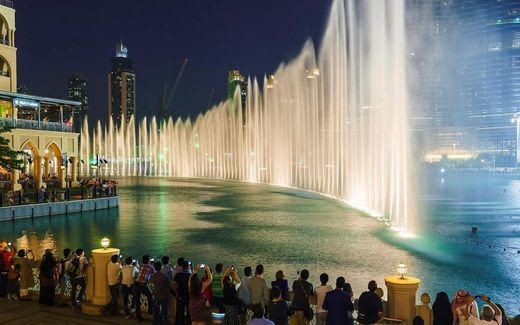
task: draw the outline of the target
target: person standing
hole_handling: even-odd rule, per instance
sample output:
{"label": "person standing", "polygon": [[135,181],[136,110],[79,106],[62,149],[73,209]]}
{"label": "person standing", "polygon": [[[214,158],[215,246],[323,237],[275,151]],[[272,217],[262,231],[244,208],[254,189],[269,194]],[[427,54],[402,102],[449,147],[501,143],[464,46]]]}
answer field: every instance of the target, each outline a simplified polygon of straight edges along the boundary
{"label": "person standing", "polygon": [[[78,248],[76,251],[74,256],[70,262],[68,269],[68,275],[71,280],[72,284],[71,295],[71,304],[73,309],[77,309],[77,304],[80,304],[83,300],[86,288],[86,272],[89,265],[87,258],[85,256],[84,249]],[[79,294],[76,294],[78,286],[80,287]]]}
{"label": "person standing", "polygon": [[479,318],[478,305],[474,299],[470,299],[471,295],[465,290],[458,290],[452,302],[452,308],[453,320],[456,324],[461,325],[469,325],[469,318],[464,316],[464,312],[467,306],[468,306],[469,313],[473,315],[474,317]]}
{"label": "person standing", "polygon": [[145,295],[147,299],[148,303],[148,313],[153,315],[153,297],[148,286],[152,275],[156,272],[153,266],[149,264],[150,262],[150,256],[145,254],[142,258],[142,265],[140,269],[137,277],[134,284],[134,291],[135,305],[136,317],[138,321],[142,321],[141,307],[141,303],[140,301],[141,295]]}
{"label": "person standing", "polygon": [[68,268],[70,264],[71,258],[71,249],[66,247],[63,251],[63,258],[61,258],[59,262],[61,266],[61,272],[59,276],[59,296],[60,306],[64,307],[68,305],[66,303],[65,300],[65,295],[67,287],[67,284],[70,280],[68,275],[66,271]]}
{"label": "person standing", "polygon": [[466,298],[467,303],[464,312],[464,316],[466,320],[468,320],[470,325],[502,325],[502,313],[498,307],[489,297],[485,295],[481,295],[480,298],[483,301],[487,303],[487,305],[483,306],[481,314],[481,319],[471,314],[470,311],[472,304],[475,300],[475,297],[468,295],[467,300]]}
{"label": "person standing", "polygon": [[281,290],[277,286],[273,286],[271,292],[271,299],[267,305],[267,318],[272,321],[277,325],[288,325],[288,319],[290,315],[291,310],[288,301],[283,299],[281,294]]}
{"label": "person standing", "polygon": [[7,242],[2,242],[0,253],[0,297],[7,297],[8,272],[12,265],[11,260],[14,255],[14,252],[16,252],[16,248],[10,242],[6,243]]}
{"label": "person standing", "polygon": [[261,304],[263,309],[267,305],[270,296],[269,291],[266,280],[262,277],[264,270],[262,263],[256,266],[255,272],[255,276],[250,280],[249,285],[249,290],[251,294],[251,304]]}
{"label": "person standing", "polygon": [[161,271],[162,263],[157,260],[154,264],[155,273],[151,277],[151,282],[153,286],[154,307],[153,310],[153,325],[168,325],[168,313],[169,297],[171,290],[171,283],[166,274]]}
{"label": "person standing", "polygon": [[223,273],[222,275],[223,267],[223,263],[218,263],[215,267],[215,274],[213,274],[213,279],[211,283],[212,299],[211,303],[219,309],[219,313],[224,313],[224,305],[223,301],[224,297],[223,294],[222,281]]}
{"label": "person standing", "polygon": [[351,314],[354,310],[350,295],[346,292],[342,290],[346,282],[344,277],[338,277],[336,281],[336,289],[327,293],[323,302],[323,309],[327,311],[326,318],[326,324],[347,324],[352,323]]}
{"label": "person standing", "polygon": [[206,280],[202,281],[199,278],[197,272],[203,267],[199,264],[198,267],[194,269],[189,279],[189,290],[190,294],[189,307],[189,312],[191,321],[191,325],[203,325],[207,324],[209,309],[210,304],[206,297],[202,294],[206,288],[211,285],[212,275],[208,265],[204,266]]}
{"label": "person standing", "polygon": [[276,272],[275,276],[276,280],[271,282],[271,287],[277,286],[281,291],[281,295],[283,300],[289,300],[289,291],[288,282],[285,278],[284,271],[280,270]]}
{"label": "person standing", "polygon": [[333,290],[331,286],[327,284],[329,280],[329,275],[323,272],[320,276],[321,285],[316,288],[317,304],[317,310],[316,319],[317,325],[324,325],[326,320],[327,314],[327,310],[323,309],[322,307],[325,297],[327,293]]}
{"label": "person standing", "polygon": [[243,303],[239,299],[237,290],[241,284],[240,279],[234,267],[228,267],[223,274],[222,283],[224,298],[223,302],[225,311],[224,322],[225,325],[240,325],[240,314],[242,307]]}
{"label": "person standing", "polygon": [[298,280],[294,281],[292,287],[294,295],[292,305],[294,312],[294,317],[292,317],[291,322],[292,325],[307,325],[312,318],[312,311],[309,302],[309,298],[314,295],[313,285],[306,280],[309,278],[309,271],[305,269],[300,272],[300,276]]}
{"label": "person standing", "polygon": [[188,324],[190,319],[189,314],[189,280],[190,276],[189,263],[186,261],[182,261],[182,271],[176,273],[174,277],[174,281],[176,284],[176,295],[177,299],[176,304],[176,325],[181,325]]}
{"label": "person standing", "polygon": [[120,258],[117,254],[111,255],[111,262],[108,263],[107,268],[107,281],[111,298],[109,302],[106,307],[106,311],[114,315],[118,315],[118,306],[120,283],[120,279],[122,267],[120,263]]}
{"label": "person standing", "polygon": [[174,274],[174,270],[172,266],[169,263],[169,256],[164,256],[161,258],[162,266],[162,267],[160,271],[167,276],[170,281],[173,281]]}
{"label": "person standing", "polygon": [[250,284],[252,269],[250,266],[246,266],[244,270],[244,275],[241,279],[241,285],[238,292],[239,297],[243,302],[246,308],[248,308],[251,303],[251,295],[249,286]]}
{"label": "person standing", "polygon": [[381,298],[376,294],[377,284],[375,280],[371,280],[368,285],[368,291],[362,293],[359,299],[358,306],[359,304],[358,318],[358,322],[362,324],[372,324],[376,323],[379,319],[383,317],[383,306]]}
{"label": "person standing", "polygon": [[446,292],[438,292],[432,307],[433,315],[433,325],[437,325],[452,324],[453,322],[453,316],[450,303],[449,298]]}
{"label": "person standing", "polygon": [[54,306],[55,302],[55,289],[56,283],[53,274],[55,268],[57,263],[51,251],[47,249],[41,261],[40,268],[40,290],[39,303],[44,304],[48,306]]}
{"label": "person standing", "polygon": [[[32,269],[34,264],[34,254],[29,250],[20,249],[17,253],[17,257],[12,259],[12,265],[20,265],[20,278],[19,282],[20,292],[20,300],[30,300],[29,293],[29,288],[34,286],[34,282],[33,273]],[[31,257],[28,257],[30,253]]]}
{"label": "person standing", "polygon": [[[123,298],[123,302],[125,314],[125,318],[129,319],[131,316],[131,310],[134,309],[135,301],[133,291],[134,293],[134,280],[139,272],[138,266],[136,261],[130,256],[125,259],[125,266],[123,267],[121,272],[122,276],[121,283],[121,291]],[[132,307],[129,306],[130,296],[133,298]]]}

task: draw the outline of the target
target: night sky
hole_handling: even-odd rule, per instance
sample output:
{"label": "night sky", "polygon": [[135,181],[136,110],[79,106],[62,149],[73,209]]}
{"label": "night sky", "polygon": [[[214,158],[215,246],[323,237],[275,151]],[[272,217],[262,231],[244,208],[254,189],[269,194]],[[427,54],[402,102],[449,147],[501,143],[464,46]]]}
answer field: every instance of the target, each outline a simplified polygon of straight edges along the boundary
{"label": "night sky", "polygon": [[189,61],[170,108],[174,116],[195,116],[206,109],[211,89],[215,89],[213,104],[225,98],[227,70],[238,69],[244,74],[262,77],[266,73],[274,71],[280,62],[289,60],[297,54],[306,39],[310,37],[318,44],[324,29],[331,0],[141,0],[80,1],[60,0],[47,1],[35,0],[15,0],[16,18],[16,45],[18,49],[18,83],[27,85],[30,94],[61,98],[66,98],[66,81],[75,71],[81,74],[89,81],[90,119],[106,119],[108,98],[107,74],[109,70],[111,57],[115,55],[115,45],[122,36],[134,65],[137,81],[137,117],[156,115],[164,82],[173,83],[184,59]]}

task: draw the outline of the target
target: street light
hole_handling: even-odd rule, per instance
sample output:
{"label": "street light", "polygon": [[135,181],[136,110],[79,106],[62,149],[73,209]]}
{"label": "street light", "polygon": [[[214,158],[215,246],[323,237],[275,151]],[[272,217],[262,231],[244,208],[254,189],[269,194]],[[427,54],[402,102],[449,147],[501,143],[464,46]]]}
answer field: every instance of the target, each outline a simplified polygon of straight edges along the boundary
{"label": "street light", "polygon": [[105,249],[107,249],[109,247],[110,243],[110,242],[109,238],[105,237],[101,240],[101,246]]}
{"label": "street light", "polygon": [[407,266],[401,262],[397,267],[398,274],[399,274],[401,279],[404,279],[407,272]]}

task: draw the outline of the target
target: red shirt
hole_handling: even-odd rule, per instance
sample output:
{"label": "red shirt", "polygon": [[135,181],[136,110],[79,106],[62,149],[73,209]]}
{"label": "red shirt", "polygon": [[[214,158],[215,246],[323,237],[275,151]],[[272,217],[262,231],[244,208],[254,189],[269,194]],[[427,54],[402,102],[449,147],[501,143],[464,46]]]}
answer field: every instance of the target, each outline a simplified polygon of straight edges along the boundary
{"label": "red shirt", "polygon": [[6,269],[10,269],[12,264],[12,258],[14,255],[14,253],[12,252],[5,252],[5,250],[2,254],[2,258],[4,262]]}

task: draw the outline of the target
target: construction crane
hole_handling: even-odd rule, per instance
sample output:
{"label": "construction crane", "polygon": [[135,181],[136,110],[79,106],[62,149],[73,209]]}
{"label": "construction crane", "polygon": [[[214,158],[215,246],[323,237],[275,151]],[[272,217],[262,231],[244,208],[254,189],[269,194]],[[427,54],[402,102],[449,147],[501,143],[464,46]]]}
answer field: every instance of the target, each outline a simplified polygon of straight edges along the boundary
{"label": "construction crane", "polygon": [[177,75],[172,88],[168,93],[168,87],[166,82],[164,85],[163,92],[160,110],[159,115],[160,120],[163,121],[167,119],[168,115],[168,110],[170,106],[177,88],[179,84],[184,71],[189,61],[187,58],[185,58]]}

